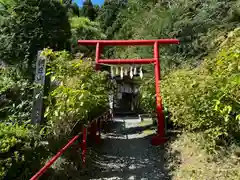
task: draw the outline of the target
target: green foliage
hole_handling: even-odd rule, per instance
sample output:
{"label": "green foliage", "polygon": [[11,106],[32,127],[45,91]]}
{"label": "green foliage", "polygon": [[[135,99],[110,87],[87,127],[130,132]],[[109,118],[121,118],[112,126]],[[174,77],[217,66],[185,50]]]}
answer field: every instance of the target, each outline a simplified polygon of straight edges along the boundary
{"label": "green foliage", "polygon": [[145,113],[147,113],[151,114],[155,112],[156,102],[156,93],[154,79],[145,79],[147,80],[143,80],[144,84],[140,86],[140,100],[142,109],[144,109]]}
{"label": "green foliage", "polygon": [[0,123],[0,179],[29,179],[32,174],[35,170],[35,168],[40,168],[42,159],[45,157],[44,152],[41,146],[39,146],[39,134],[35,133],[36,131],[31,127],[22,126],[17,124],[12,124]]}
{"label": "green foliage", "polygon": [[111,87],[108,81],[106,72],[96,72],[90,62],[84,62],[79,59],[73,59],[68,53],[64,51],[60,52],[53,52],[47,49],[43,53],[43,55],[47,56],[50,61],[49,62],[48,75],[51,75],[51,81],[57,81],[59,85],[51,91],[49,98],[50,103],[46,111],[45,115],[52,130],[55,135],[58,135],[62,133],[69,133],[77,122],[82,121],[83,123],[87,123],[97,116],[101,114],[107,108],[108,96],[108,91]]}
{"label": "green foliage", "polygon": [[69,9],[70,15],[74,16],[78,16],[79,18],[80,14],[80,10],[77,4],[75,3],[73,3],[67,6]]}
{"label": "green foliage", "polygon": [[[225,34],[230,30],[239,25],[239,17],[238,13],[239,7],[235,1],[227,0],[206,0],[202,1],[198,0],[190,1],[181,1],[177,0],[165,1],[155,1],[129,0],[126,6],[119,6],[121,9],[116,9],[118,6],[111,5],[118,2],[109,1],[109,4],[104,5],[99,16],[100,21],[109,39],[149,39],[172,38],[177,38],[181,41],[180,45],[166,46],[161,46],[161,64],[162,74],[167,73],[169,69],[180,66],[186,63],[198,64],[200,58],[216,48],[215,38]],[[148,47],[117,47],[108,51],[106,54],[110,56],[125,58],[135,58],[152,57],[152,48]],[[109,24],[104,23],[104,19]],[[148,70],[152,73],[152,69]]]}
{"label": "green foliage", "polygon": [[93,51],[95,56],[95,53],[94,48],[79,47],[77,43],[79,41],[77,40],[82,40],[87,39],[85,40],[94,39],[105,39],[106,37],[104,33],[101,30],[99,23],[91,21],[87,18],[83,17],[73,17],[70,19],[71,27],[71,31],[72,35],[71,40],[72,45],[74,46],[73,53],[78,51],[79,50],[84,53],[86,57],[92,56]]}
{"label": "green foliage", "polygon": [[7,17],[11,14],[12,10],[12,7],[15,2],[14,0],[0,0],[0,26],[2,26],[5,22],[6,24]]}
{"label": "green foliage", "polygon": [[45,115],[46,121],[41,132],[38,127],[22,125],[23,124],[29,124],[32,102],[32,90],[34,86],[17,74],[15,69],[7,68],[1,69],[0,80],[0,92],[1,96],[0,105],[1,118],[0,129],[0,179],[28,179],[42,166],[46,159],[50,154],[40,142],[43,132],[48,138],[52,135],[63,137],[70,134],[74,126],[78,123],[86,123],[105,111],[108,105],[108,91],[111,87],[108,81],[106,72],[96,72],[90,62],[84,62],[79,59],[74,59],[73,56],[65,51],[57,52],[47,49],[42,54],[48,57],[47,77],[51,77],[51,87],[49,96],[46,98],[48,102]]}
{"label": "green foliage", "polygon": [[5,17],[6,19],[5,23],[1,26],[0,31],[0,52],[1,60],[9,64],[17,64],[21,69],[24,73],[32,75],[33,71],[33,65],[35,61],[36,57],[37,51],[49,46],[50,47],[56,50],[60,50],[67,47],[66,41],[70,38],[71,33],[70,30],[70,25],[68,21],[67,13],[66,8],[62,6],[59,2],[52,0],[40,0],[42,1],[34,0],[29,0],[23,1],[19,0],[15,0],[11,7],[10,14]]}
{"label": "green foliage", "polygon": [[195,133],[185,132],[178,135],[172,142],[168,144],[167,153],[167,157],[165,157],[169,163],[166,163],[170,169],[174,169],[173,175],[173,179],[177,179],[181,180],[190,179],[194,180],[201,179],[205,179],[214,180],[219,179],[224,180],[222,179],[231,180],[238,180],[240,176],[239,165],[240,167],[239,155],[236,154],[239,152],[239,147],[232,145],[220,150],[214,154],[210,154],[204,149],[202,147],[208,144],[205,139],[204,133]]}
{"label": "green foliage", "polygon": [[239,73],[240,53],[239,28],[234,32],[230,33],[238,34],[238,36],[233,38],[233,43],[230,37],[227,41],[227,44],[222,47],[214,58],[206,59],[204,63],[199,67],[195,69],[184,68],[171,73],[163,79],[162,86],[162,90],[164,101],[168,105],[172,115],[172,121],[176,124],[183,127],[188,130],[199,130],[204,131],[205,135],[211,140],[213,147],[216,147],[217,143],[233,139],[234,138],[239,137],[240,127],[239,129],[240,99],[240,78]]}
{"label": "green foliage", "polygon": [[[179,69],[174,69],[166,76],[161,81],[161,88],[163,99],[163,104],[168,107],[171,113],[171,121],[177,126],[189,131],[202,131],[209,141],[205,146],[209,151],[213,151],[218,145],[222,145],[222,143],[228,143],[232,140],[240,138],[240,118],[240,78],[239,74],[240,52],[240,29],[238,28],[228,34],[228,38],[224,40],[216,54],[213,53],[203,61],[201,65],[196,68],[189,67],[189,66]],[[154,112],[155,106],[155,96],[154,79],[144,80],[144,83],[140,89],[141,97],[141,102],[145,110],[149,112]]]}
{"label": "green foliage", "polygon": [[101,24],[101,28],[105,31],[108,39],[111,39],[113,36],[116,30],[118,30],[120,23],[119,25],[118,15],[123,8],[125,7],[126,3],[125,1],[105,1],[99,12],[98,17],[98,19],[97,19],[100,23]]}
{"label": "green foliage", "polygon": [[79,18],[80,14],[80,10],[77,4],[78,3],[73,3],[73,1],[71,0],[60,0],[60,3],[67,9],[70,16],[78,16]]}
{"label": "green foliage", "polygon": [[93,5],[91,1],[92,0],[84,0],[83,5],[81,12],[81,15],[88,18],[93,21],[96,18],[97,14],[96,10],[95,10]]}
{"label": "green foliage", "polygon": [[46,155],[45,151],[39,144],[40,139],[39,132],[35,127],[29,125],[30,121],[32,105],[32,90],[34,86],[27,81],[23,79],[18,73],[16,69],[12,67],[7,67],[0,70],[0,179],[29,179],[32,174],[35,170],[40,168],[43,159]]}
{"label": "green foliage", "polygon": [[[108,37],[115,39],[146,39],[177,38],[181,41],[180,45],[161,47],[161,74],[163,78],[161,90],[162,89],[164,106],[169,108],[172,114],[172,120],[176,125],[192,131],[195,130],[204,131],[206,136],[213,142],[212,147],[217,145],[217,143],[227,139],[232,139],[239,136],[239,74],[239,30],[237,29],[228,36],[227,40],[225,40],[228,32],[239,26],[239,1],[225,0],[216,0],[212,1],[208,0],[180,1],[173,0],[169,1],[155,1],[129,0],[126,5],[118,9],[111,0],[102,8],[99,16],[99,20]],[[145,58],[152,57],[153,49],[150,47],[116,47],[108,50],[105,54],[107,56],[125,58]],[[146,112],[150,113],[155,111],[155,96],[154,79],[149,77],[147,73],[148,77],[143,80],[144,85],[140,89],[142,105]],[[145,67],[148,73],[153,73],[153,68],[149,66]],[[207,59],[202,63],[202,58],[207,56]],[[105,20],[111,24],[106,24]],[[110,8],[111,5],[116,8]]]}
{"label": "green foliage", "polygon": [[[20,156],[18,151],[14,151],[14,147],[19,146],[21,147],[17,149],[20,150],[23,145],[24,147],[26,139],[28,139],[28,131],[24,127],[18,126],[8,126],[2,123],[0,125],[1,129],[0,130],[0,142],[1,140],[0,147],[1,160],[0,163],[1,163],[0,176],[2,178],[6,176],[8,172],[6,171],[12,167],[12,164],[14,160],[17,162],[23,162],[24,160],[24,155]],[[10,152],[13,156],[13,158],[10,157],[12,156],[9,156],[3,155],[7,153]]]}
{"label": "green foliage", "polygon": [[32,101],[32,94],[33,86],[26,80],[20,78],[22,77],[18,75],[16,69],[14,68],[6,68],[0,71],[0,121],[11,122],[25,123],[30,120]]}
{"label": "green foliage", "polygon": [[78,41],[76,40],[87,39],[104,39],[105,37],[105,36],[101,31],[99,24],[95,22],[91,21],[87,18],[81,17],[73,17],[71,20],[71,26],[72,34],[74,41],[72,42]]}

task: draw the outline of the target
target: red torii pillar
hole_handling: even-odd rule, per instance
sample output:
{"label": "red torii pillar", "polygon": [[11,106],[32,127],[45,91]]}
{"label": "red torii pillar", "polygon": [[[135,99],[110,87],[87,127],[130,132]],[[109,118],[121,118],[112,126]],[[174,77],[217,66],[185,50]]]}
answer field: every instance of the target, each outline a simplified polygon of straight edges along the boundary
{"label": "red torii pillar", "polygon": [[[151,143],[152,141],[152,145],[159,145],[167,141],[167,139],[165,136],[165,123],[162,104],[162,99],[160,95],[160,72],[159,51],[159,45],[164,44],[179,44],[180,42],[179,40],[175,39],[160,39],[158,40],[79,40],[78,43],[80,45],[92,45],[96,46],[96,59],[95,57],[96,65],[96,70],[99,70],[99,65],[102,64],[154,64],[155,66],[155,74],[156,96],[156,109],[158,125],[157,128],[157,136],[153,137]],[[153,46],[154,48],[153,58],[143,59],[101,59],[101,53],[102,49],[106,46]]]}

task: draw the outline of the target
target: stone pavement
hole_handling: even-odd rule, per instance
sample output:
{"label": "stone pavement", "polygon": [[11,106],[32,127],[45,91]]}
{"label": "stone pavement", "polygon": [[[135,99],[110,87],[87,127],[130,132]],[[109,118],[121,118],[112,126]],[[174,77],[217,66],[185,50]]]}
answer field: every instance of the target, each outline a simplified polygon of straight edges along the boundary
{"label": "stone pavement", "polygon": [[114,122],[111,122],[109,126],[109,132],[102,133],[102,141],[100,145],[92,149],[89,154],[87,168],[87,170],[77,179],[82,180],[121,180],[119,179],[128,180],[166,180],[171,179],[165,166],[164,155],[164,148],[160,146],[157,147],[151,146],[150,141],[151,137],[155,131],[156,127],[152,127],[152,123],[148,121],[143,123],[137,118],[119,117],[121,118],[114,118]]}

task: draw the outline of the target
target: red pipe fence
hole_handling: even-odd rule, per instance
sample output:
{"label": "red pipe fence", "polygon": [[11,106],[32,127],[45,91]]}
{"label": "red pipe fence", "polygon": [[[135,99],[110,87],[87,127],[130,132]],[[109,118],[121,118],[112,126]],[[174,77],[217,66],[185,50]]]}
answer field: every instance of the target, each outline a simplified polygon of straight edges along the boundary
{"label": "red pipe fence", "polygon": [[110,120],[112,120],[112,115],[110,111],[110,109],[100,116],[96,118],[87,125],[82,127],[82,131],[77,135],[72,138],[63,148],[59,150],[57,154],[54,156],[29,180],[38,180],[52,165],[67,149],[73,145],[73,143],[77,141],[82,135],[82,141],[80,147],[82,151],[82,158],[83,168],[85,168],[86,163],[87,143],[87,136],[89,131],[90,136],[96,140],[94,141],[98,144],[100,143],[101,135],[100,130],[101,132],[101,123]]}

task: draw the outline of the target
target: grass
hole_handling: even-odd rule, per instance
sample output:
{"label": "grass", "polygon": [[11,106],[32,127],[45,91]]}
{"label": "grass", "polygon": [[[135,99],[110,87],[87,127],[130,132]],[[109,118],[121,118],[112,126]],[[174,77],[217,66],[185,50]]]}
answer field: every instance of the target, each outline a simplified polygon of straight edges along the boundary
{"label": "grass", "polygon": [[[172,169],[172,180],[240,180],[240,153],[236,153],[240,148],[239,146],[233,145],[231,147],[223,148],[222,150],[216,151],[216,154],[211,154],[206,151],[203,147],[208,143],[201,133],[189,133],[185,132],[181,134],[178,134],[176,138],[167,144],[168,163],[169,169]],[[138,123],[140,127],[149,126],[153,124],[152,118],[144,118],[142,122]],[[143,131],[143,135],[150,135],[155,133],[155,129],[149,128]]]}
{"label": "grass", "polygon": [[185,133],[180,135],[173,141],[169,142],[168,147],[168,154],[178,154],[179,161],[173,161],[171,156],[167,158],[169,158],[169,167],[174,167],[173,174],[173,180],[187,180],[185,179],[192,180],[240,180],[240,159],[234,152],[237,148],[233,146],[220,152],[220,151],[216,154],[210,154],[205,151],[202,147],[201,143],[206,143],[201,134],[191,133]]}

